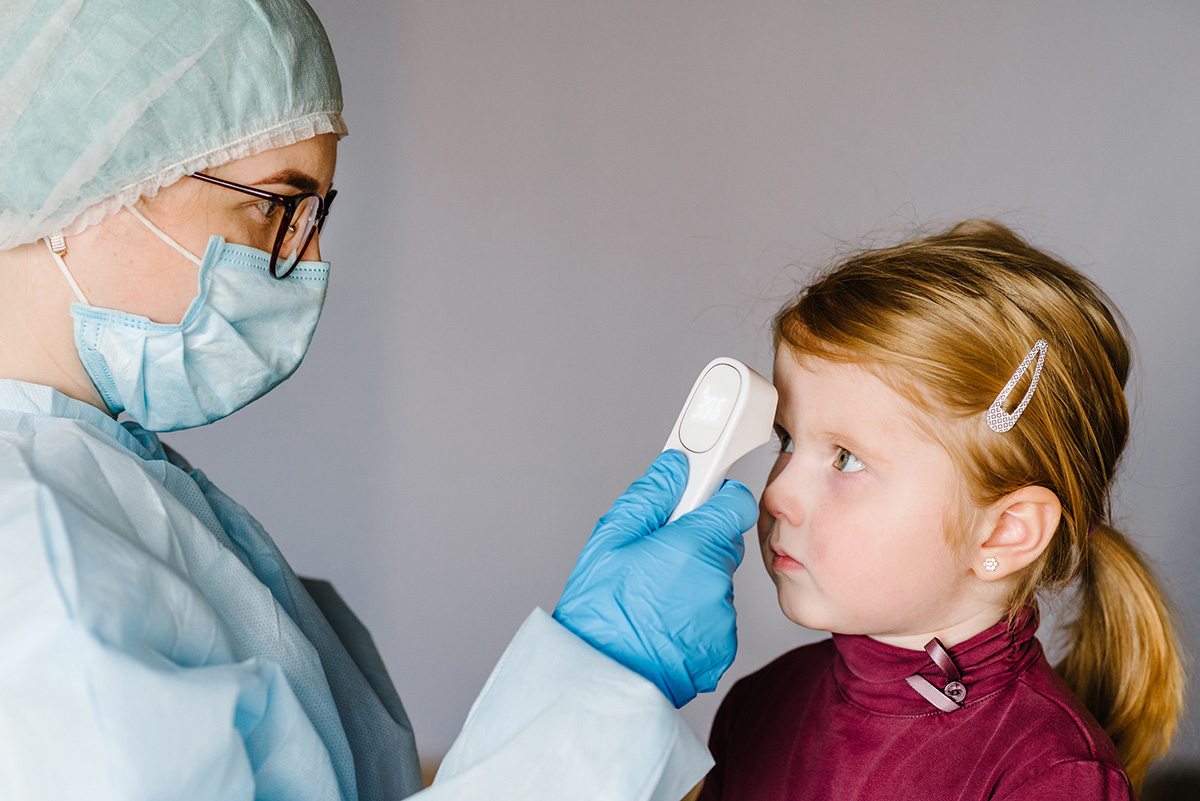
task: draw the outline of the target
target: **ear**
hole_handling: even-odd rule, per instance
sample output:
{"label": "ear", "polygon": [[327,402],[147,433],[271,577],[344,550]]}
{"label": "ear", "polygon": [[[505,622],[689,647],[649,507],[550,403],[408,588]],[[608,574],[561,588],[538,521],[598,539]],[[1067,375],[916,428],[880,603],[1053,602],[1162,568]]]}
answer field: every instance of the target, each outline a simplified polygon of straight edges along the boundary
{"label": "ear", "polygon": [[1061,519],[1061,503],[1053,492],[1042,486],[1028,486],[1015,491],[993,505],[986,517],[991,527],[984,542],[978,547],[972,561],[972,567],[977,576],[986,581],[1001,579],[1020,571],[1036,560],[1050,543]]}

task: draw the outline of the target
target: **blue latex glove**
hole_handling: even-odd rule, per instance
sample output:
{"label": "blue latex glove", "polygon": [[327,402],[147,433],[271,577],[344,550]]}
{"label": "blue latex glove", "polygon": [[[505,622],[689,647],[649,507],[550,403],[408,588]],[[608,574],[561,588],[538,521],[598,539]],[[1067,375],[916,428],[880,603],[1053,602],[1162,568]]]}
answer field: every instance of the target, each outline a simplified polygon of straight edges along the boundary
{"label": "blue latex glove", "polygon": [[680,451],[665,451],[598,522],[570,577],[553,617],[603,653],[655,683],[678,708],[701,692],[711,692],[735,656],[737,643],[731,579],[744,554],[742,533],[754,525],[758,512],[754,496],[739,482],[727,481],[708,503],[664,526],[685,488],[688,469],[687,459]]}

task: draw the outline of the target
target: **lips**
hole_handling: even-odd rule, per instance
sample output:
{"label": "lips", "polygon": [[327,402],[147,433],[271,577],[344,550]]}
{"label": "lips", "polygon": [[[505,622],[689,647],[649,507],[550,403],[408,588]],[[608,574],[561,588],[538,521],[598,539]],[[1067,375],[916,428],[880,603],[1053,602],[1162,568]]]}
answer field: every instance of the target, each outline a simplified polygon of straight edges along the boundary
{"label": "lips", "polygon": [[773,554],[772,563],[772,569],[779,571],[794,571],[804,569],[804,565],[783,551],[776,545],[771,545],[771,550]]}

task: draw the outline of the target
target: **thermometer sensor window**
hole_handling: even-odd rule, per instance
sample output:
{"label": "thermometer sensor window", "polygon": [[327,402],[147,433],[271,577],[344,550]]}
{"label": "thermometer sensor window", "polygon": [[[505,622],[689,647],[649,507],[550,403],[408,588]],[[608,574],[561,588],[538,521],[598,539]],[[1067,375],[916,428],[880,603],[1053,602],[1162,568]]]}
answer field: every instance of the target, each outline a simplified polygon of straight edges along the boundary
{"label": "thermometer sensor window", "polygon": [[718,364],[707,372],[692,397],[679,430],[679,438],[684,447],[695,453],[705,453],[718,442],[726,426],[739,394],[742,380],[738,371],[729,365]]}

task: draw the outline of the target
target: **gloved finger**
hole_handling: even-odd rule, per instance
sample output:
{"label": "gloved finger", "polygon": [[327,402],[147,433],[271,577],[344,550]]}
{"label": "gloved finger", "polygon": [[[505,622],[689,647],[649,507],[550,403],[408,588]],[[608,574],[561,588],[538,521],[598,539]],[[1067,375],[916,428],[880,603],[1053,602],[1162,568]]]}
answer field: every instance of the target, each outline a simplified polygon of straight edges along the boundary
{"label": "gloved finger", "polygon": [[714,691],[723,675],[732,664],[736,655],[737,645],[737,638],[736,623],[735,621],[728,636],[728,644],[725,650],[720,654],[714,654],[707,668],[696,675],[693,680],[694,688],[697,693],[705,693]]}
{"label": "gloved finger", "polygon": [[736,656],[738,642],[737,633],[736,613],[733,603],[733,590],[730,584],[721,599],[713,599],[710,605],[691,611],[691,624],[685,637],[689,644],[684,668],[693,694],[713,691],[722,676],[732,664]]}
{"label": "gloved finger", "polygon": [[696,555],[712,565],[722,567],[731,575],[740,564],[744,553],[743,532],[754,526],[758,516],[758,505],[753,495],[745,485],[737,481],[727,480],[713,497],[703,504],[657,532],[655,536],[664,544]]}
{"label": "gloved finger", "polygon": [[658,456],[643,476],[633,483],[614,503],[608,512],[600,518],[589,542],[589,547],[601,544],[611,549],[618,548],[663,526],[678,503],[686,486],[688,467],[687,457],[678,450],[667,450]]}

